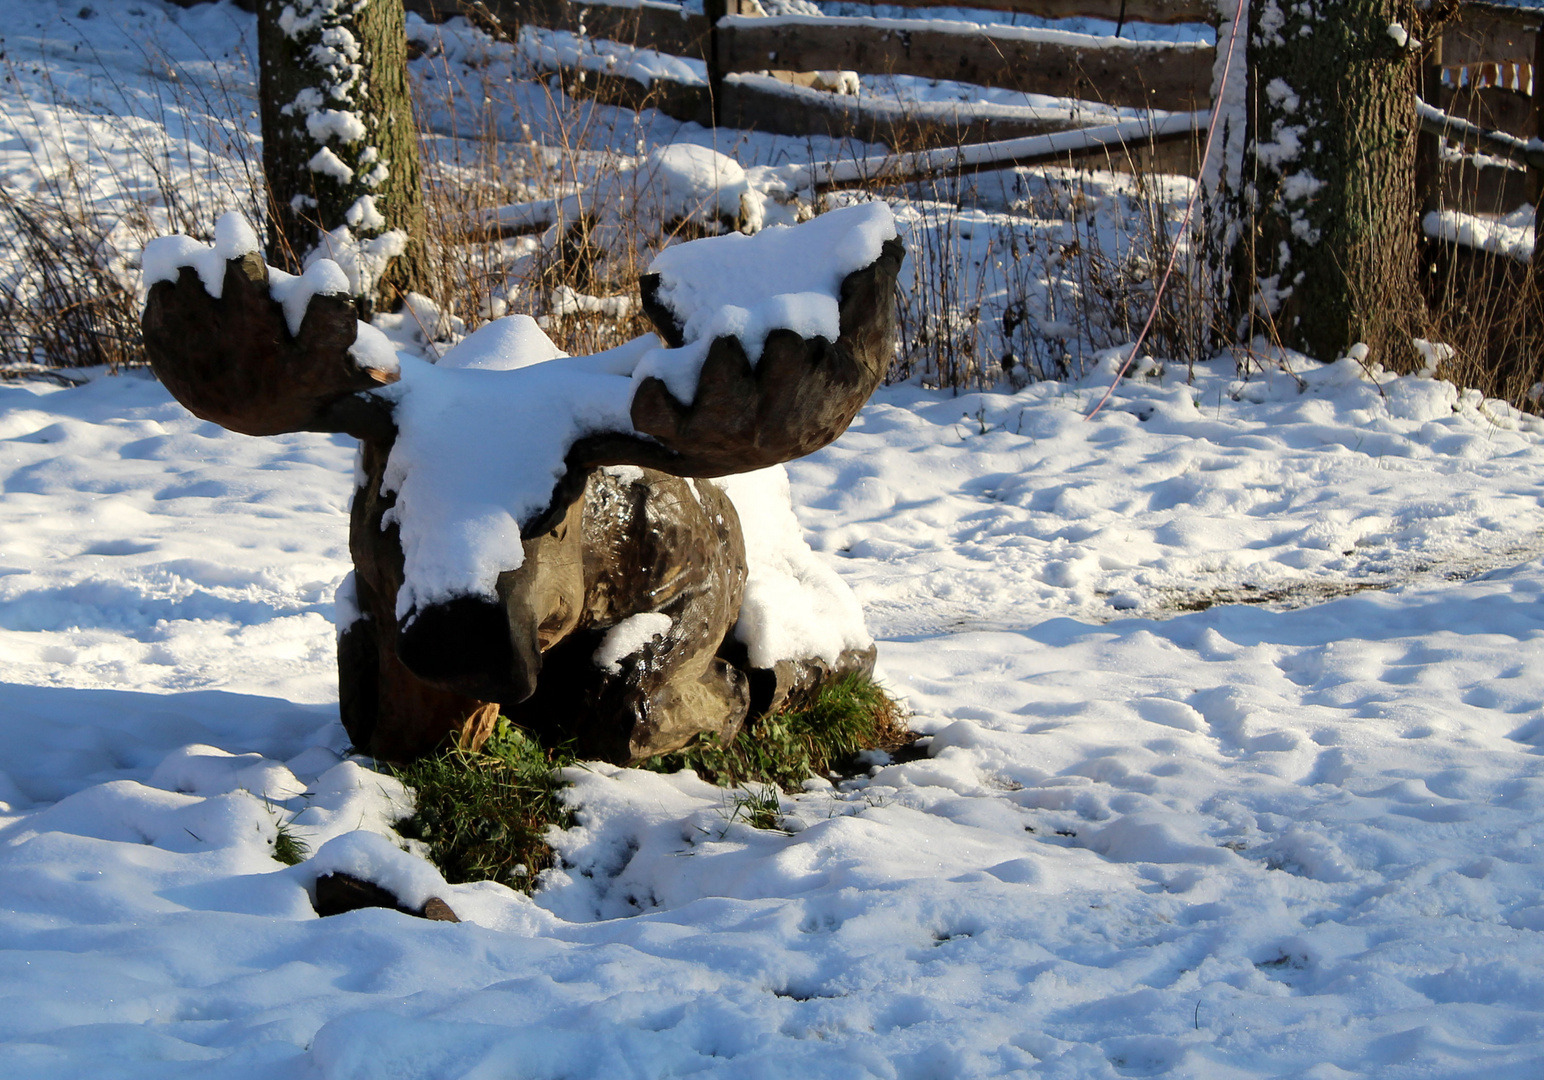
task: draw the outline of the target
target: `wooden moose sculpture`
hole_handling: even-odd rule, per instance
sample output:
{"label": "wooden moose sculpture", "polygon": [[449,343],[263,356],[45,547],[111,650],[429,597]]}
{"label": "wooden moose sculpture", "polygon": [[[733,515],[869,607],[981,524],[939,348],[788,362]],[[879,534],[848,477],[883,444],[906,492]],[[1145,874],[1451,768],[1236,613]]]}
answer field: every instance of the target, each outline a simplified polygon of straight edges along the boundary
{"label": "wooden moose sculpture", "polygon": [[894,347],[896,278],[904,253],[887,206],[872,202],[830,212],[801,225],[700,240],[665,250],[641,282],[644,309],[659,332],[593,357],[566,357],[523,315],[489,322],[434,363],[397,353],[378,330],[357,321],[340,271],[323,261],[296,278],[265,266],[252,231],[233,214],[221,220],[212,248],[180,236],[147,247],[144,339],[154,370],[173,395],[196,415],[241,433],[345,432],[361,440],[349,539],[355,572],[339,593],[340,713],[355,747],[384,760],[414,760],[453,738],[477,746],[501,712],[546,739],[573,740],[579,753],[624,763],[676,749],[704,731],[729,738],[753,715],[849,670],[871,670],[875,651],[866,639],[835,654],[754,660],[734,634],[746,581],[745,544],[735,506],[718,486],[693,480],[753,471],[810,453],[840,436],[880,381]]}

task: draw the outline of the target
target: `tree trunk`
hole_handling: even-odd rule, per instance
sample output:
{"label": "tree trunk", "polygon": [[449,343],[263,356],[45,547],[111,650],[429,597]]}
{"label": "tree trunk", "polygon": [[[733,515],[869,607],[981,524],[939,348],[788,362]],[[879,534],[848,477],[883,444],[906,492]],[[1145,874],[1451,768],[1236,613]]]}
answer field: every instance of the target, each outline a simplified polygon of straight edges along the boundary
{"label": "tree trunk", "polygon": [[[1531,256],[1530,277],[1533,304],[1538,305],[1544,294],[1544,171],[1529,169],[1530,194],[1535,206],[1534,235],[1534,248]],[[1544,26],[1535,32],[1535,50],[1532,71],[1532,98],[1535,138],[1544,138],[1544,66]]]}
{"label": "tree trunk", "polygon": [[1251,0],[1250,74],[1242,219],[1246,223],[1235,254],[1235,302],[1246,341],[1259,333],[1325,362],[1343,355],[1358,341],[1368,344],[1372,358],[1391,367],[1406,367],[1415,357],[1410,341],[1425,312],[1417,287],[1419,221],[1415,180],[1420,21],[1413,0],[1315,0],[1289,5],[1273,0]]}
{"label": "tree trunk", "polygon": [[375,308],[394,308],[403,292],[423,289],[426,279],[425,222],[418,148],[407,77],[402,0],[365,0],[357,5],[337,0],[260,0],[258,6],[261,110],[264,168],[269,190],[269,260],[294,272],[319,258],[334,258],[349,276],[361,315],[367,318]]}

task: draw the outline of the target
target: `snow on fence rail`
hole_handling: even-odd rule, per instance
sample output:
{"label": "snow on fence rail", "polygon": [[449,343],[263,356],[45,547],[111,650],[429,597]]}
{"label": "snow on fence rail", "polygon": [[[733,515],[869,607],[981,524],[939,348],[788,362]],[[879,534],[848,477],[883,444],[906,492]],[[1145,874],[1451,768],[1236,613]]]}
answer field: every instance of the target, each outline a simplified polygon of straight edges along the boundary
{"label": "snow on fence rail", "polygon": [[1532,201],[1544,180],[1544,160],[1528,152],[1527,141],[1538,137],[1542,87],[1533,77],[1544,57],[1540,52],[1544,9],[1467,1],[1429,44],[1423,62],[1421,123],[1425,214],[1428,220],[1438,211],[1504,215]]}
{"label": "snow on fence rail", "polygon": [[[1013,144],[1090,124],[1062,110],[964,103],[906,103],[849,96],[811,87],[802,73],[841,68],[865,74],[902,74],[1181,115],[1182,134],[1144,127],[1140,142],[1115,146],[1099,136],[1057,141],[1056,160],[1098,155],[1108,167],[1193,171],[1195,153],[1181,143],[1201,127],[1189,115],[1209,107],[1216,48],[1208,44],[1160,42],[953,20],[764,16],[755,0],[704,0],[705,14],[662,0],[404,0],[405,9],[433,22],[464,14],[513,33],[522,25],[579,32],[589,38],[684,59],[706,73],[686,80],[658,73],[663,64],[612,64],[613,56],[552,56],[559,73],[585,65],[584,81],[570,88],[614,105],[657,108],[678,119],[799,136],[822,134],[896,145],[991,144],[979,161],[1017,161]],[[1539,138],[1544,86],[1532,77],[1544,62],[1544,8],[1467,0],[1426,49],[1421,95],[1432,108],[1422,116],[1427,211],[1443,206],[1485,213],[1510,212],[1544,186],[1540,163],[1513,143]],[[972,0],[973,7],[1051,18],[1095,18],[1117,23],[1218,23],[1215,0]],[[955,7],[959,0],[891,0],[903,8]],[[1455,158],[1448,141],[1480,154]]]}
{"label": "snow on fence rail", "polygon": [[[1207,23],[1215,21],[1216,7],[1210,0],[970,0],[969,7],[976,9],[1011,12],[1050,19],[1094,18],[1120,25],[1135,22],[1158,24]],[[960,0],[886,0],[892,7],[961,7]]]}
{"label": "snow on fence rail", "polygon": [[1216,47],[1194,43],[1148,42],[1059,31],[943,20],[727,15],[717,23],[719,67],[724,74],[765,70],[770,66],[796,71],[851,69],[863,74],[905,74],[1056,97],[1094,100],[1113,106],[1185,112],[1208,106]]}
{"label": "snow on fence rail", "polygon": [[[846,68],[864,74],[902,74],[1186,115],[1208,107],[1217,49],[1209,44],[1133,41],[1126,38],[947,20],[761,15],[755,0],[704,0],[705,15],[656,0],[615,5],[571,0],[479,0],[470,8],[498,24],[577,29],[598,38],[687,57],[703,64],[707,73],[699,86],[654,79],[647,84],[606,71],[588,71],[584,92],[618,104],[651,104],[678,118],[792,135],[826,134],[908,146],[1012,141],[1088,125],[1064,111],[957,103],[905,103],[847,96],[812,87],[796,73]],[[1531,138],[1538,131],[1531,100],[1541,10],[1469,1],[1429,47],[1423,96],[1479,125]],[[1218,22],[1214,0],[985,0],[974,5],[1050,18],[1081,17],[1124,23]],[[1471,160],[1455,168],[1451,156],[1428,163],[1435,187],[1446,186],[1445,202],[1483,211],[1507,211],[1532,193],[1519,166]],[[463,0],[406,0],[408,9],[434,19],[469,10]],[[1188,171],[1193,155],[1169,154],[1164,166]],[[928,8],[958,0],[898,0],[898,6]],[[1430,144],[1427,152],[1440,158],[1440,144]]]}
{"label": "snow on fence rail", "polygon": [[[813,193],[880,183],[903,183],[940,174],[965,173],[1066,160],[1071,155],[1085,156],[1101,152],[1121,158],[1137,149],[1179,143],[1189,150],[1206,130],[1209,113],[1199,112],[1123,121],[1119,123],[1008,140],[827,162],[758,168],[752,185],[767,191]],[[574,221],[605,196],[585,189],[561,199],[545,199],[493,208],[467,224],[470,232],[504,238],[542,232],[561,221]]]}
{"label": "snow on fence rail", "polygon": [[[1125,38],[953,20],[764,16],[752,0],[706,0],[704,16],[651,0],[625,6],[557,0],[406,0],[406,8],[432,21],[467,12],[510,30],[524,23],[550,29],[582,30],[587,36],[683,56],[706,65],[702,85],[652,83],[630,87],[603,72],[587,72],[584,92],[621,105],[646,101],[679,118],[791,135],[828,134],[890,143],[975,142],[1044,134],[1052,124],[1032,110],[915,107],[898,116],[894,108],[804,88],[800,73],[837,69],[872,75],[903,75],[1098,102],[1108,106],[1185,113],[1208,107],[1216,48],[1209,44],[1135,41]],[[995,0],[986,7],[1052,17],[1092,17],[1121,22],[1214,22],[1211,0]],[[934,7],[944,0],[906,0],[905,6]],[[1064,113],[1059,130],[1083,126]]]}

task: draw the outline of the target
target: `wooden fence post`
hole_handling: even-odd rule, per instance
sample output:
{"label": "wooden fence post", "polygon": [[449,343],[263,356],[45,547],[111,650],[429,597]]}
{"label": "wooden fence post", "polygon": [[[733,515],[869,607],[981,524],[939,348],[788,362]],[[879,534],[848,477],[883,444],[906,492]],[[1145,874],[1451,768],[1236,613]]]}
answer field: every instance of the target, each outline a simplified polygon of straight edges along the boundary
{"label": "wooden fence post", "polygon": [[[1534,245],[1530,261],[1530,271],[1535,298],[1544,295],[1544,245],[1540,240],[1544,232],[1544,174],[1537,168],[1529,166],[1529,191],[1535,206]],[[1534,140],[1544,139],[1544,67],[1544,25],[1535,27],[1535,44],[1531,77],[1531,93],[1535,125]]]}
{"label": "wooden fence post", "polygon": [[715,128],[723,122],[723,106],[722,97],[723,67],[721,59],[719,20],[727,15],[731,2],[738,11],[738,0],[703,0],[703,9],[709,23],[709,45],[707,59],[707,73],[712,117]]}
{"label": "wooden fence post", "polygon": [[[1421,200],[1419,210],[1422,222],[1428,214],[1439,210],[1443,200],[1443,181],[1441,157],[1442,138],[1422,130],[1418,135],[1416,166],[1417,191]],[[1443,69],[1442,65],[1443,43],[1442,34],[1435,34],[1423,61],[1420,76],[1420,92],[1422,100],[1437,108],[1444,108],[1442,97]]]}

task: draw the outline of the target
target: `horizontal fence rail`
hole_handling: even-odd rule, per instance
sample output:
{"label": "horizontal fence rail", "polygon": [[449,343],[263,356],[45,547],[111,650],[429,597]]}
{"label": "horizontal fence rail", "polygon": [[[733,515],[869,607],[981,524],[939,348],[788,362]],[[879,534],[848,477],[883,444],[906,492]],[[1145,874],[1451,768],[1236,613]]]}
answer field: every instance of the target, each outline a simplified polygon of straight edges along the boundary
{"label": "horizontal fence rail", "polygon": [[718,22],[718,61],[722,73],[762,71],[772,67],[801,71],[848,69],[864,74],[902,74],[1059,97],[1082,98],[1116,106],[1177,111],[1207,106],[1216,52],[1214,46],[1143,42],[1054,31],[931,20],[786,16],[766,18],[728,16]]}
{"label": "horizontal fence rail", "polygon": [[962,0],[884,0],[892,6],[926,8],[957,8],[964,6],[976,9],[1009,12],[1050,19],[1093,18],[1119,25],[1142,22],[1152,24],[1213,23],[1217,18],[1216,6],[1208,0],[972,0],[962,5]]}
{"label": "horizontal fence rail", "polygon": [[1467,148],[1489,154],[1535,170],[1544,170],[1544,145],[1535,140],[1524,140],[1503,132],[1485,129],[1422,101],[1417,104],[1419,121],[1422,131],[1451,141]]}
{"label": "horizontal fence rail", "polygon": [[[405,0],[406,9],[434,21],[462,13],[512,35],[524,24],[574,32],[703,62],[709,71],[704,85],[659,79],[636,86],[623,74],[592,70],[568,89],[613,105],[654,107],[678,119],[796,136],[821,135],[906,146],[975,143],[1081,128],[1111,116],[1079,116],[1079,110],[932,102],[908,102],[810,89],[801,73],[832,70],[944,80],[1126,108],[1186,113],[1208,107],[1215,49],[1212,45],[1138,42],[1125,38],[949,20],[745,15],[752,0],[706,0],[710,13],[726,12],[715,21],[672,4],[647,0],[632,6],[552,0]],[[1083,16],[1123,21],[1191,22],[1210,17],[1210,0],[1000,0],[1003,9],[1050,17]]]}
{"label": "horizontal fence rail", "polygon": [[[1452,211],[1483,215],[1508,213],[1537,200],[1544,183],[1544,150],[1537,141],[1543,88],[1533,76],[1542,60],[1540,27],[1544,22],[1544,8],[1525,8],[1466,1],[1429,44],[1423,61],[1422,100],[1417,103],[1421,139],[1418,172],[1422,186],[1424,219],[1427,223],[1450,216]],[[1463,245],[1465,230],[1440,237]]]}
{"label": "horizontal fence rail", "polygon": [[[936,177],[1035,165],[1069,165],[1093,157],[1106,166],[1129,156],[1163,154],[1189,160],[1185,168],[1193,168],[1210,114],[1197,112],[1106,125],[972,145],[834,161],[787,165],[770,170],[781,187],[808,194],[879,184],[905,184]],[[560,199],[545,199],[493,208],[464,223],[468,233],[508,237],[543,232],[559,222],[577,220],[597,196],[585,189]]]}
{"label": "horizontal fence rail", "polygon": [[807,165],[788,166],[784,171],[785,182],[795,188],[819,191],[888,182],[904,182],[941,175],[1042,164],[1065,164],[1079,158],[1096,157],[1106,160],[1156,146],[1178,145],[1188,152],[1197,148],[1197,136],[1206,130],[1209,113],[1198,112],[1157,118],[1130,120],[1115,124],[988,143]]}
{"label": "horizontal fence rail", "polygon": [[[1194,133],[1190,112],[1208,107],[1217,51],[1213,45],[1134,41],[1128,38],[946,20],[753,15],[755,0],[705,0],[706,15],[660,0],[612,4],[567,0],[403,0],[406,9],[434,22],[462,14],[511,34],[524,24],[569,31],[704,63],[706,83],[655,80],[645,86],[624,75],[590,70],[569,89],[617,105],[655,108],[680,119],[794,135],[828,135],[896,145],[995,145],[1087,130],[1099,118],[1086,112],[948,102],[910,102],[813,90],[801,72],[839,70],[871,75],[906,75],[1183,115],[1177,123]],[[1544,9],[1466,0],[1426,49],[1420,122],[1425,142],[1423,179],[1429,199],[1468,201],[1476,212],[1507,212],[1544,192],[1544,161],[1538,145],[1544,90],[1535,76],[1544,66]],[[1091,18],[1122,26],[1130,23],[1219,25],[1215,0],[971,0],[972,7],[1053,19]],[[1124,142],[1126,153],[1110,155],[1109,165],[1119,169],[1141,150],[1146,164],[1178,165],[1178,150],[1155,154],[1174,135],[1149,129],[1143,149]],[[921,9],[957,6],[959,0],[888,0],[897,6]],[[1440,149],[1452,143],[1469,156]],[[1125,130],[1108,122],[1100,131]]]}
{"label": "horizontal fence rail", "polygon": [[508,31],[526,23],[547,28],[577,31],[582,27],[586,35],[699,60],[709,59],[712,24],[705,15],[686,12],[680,4],[646,0],[634,6],[580,3],[569,0],[480,0],[468,4],[455,0],[404,0],[405,9],[433,23],[461,15],[493,24]]}

